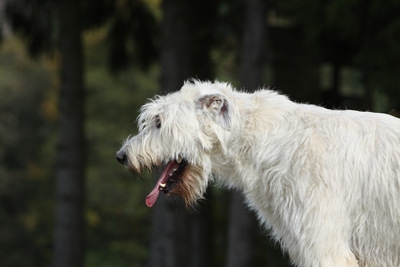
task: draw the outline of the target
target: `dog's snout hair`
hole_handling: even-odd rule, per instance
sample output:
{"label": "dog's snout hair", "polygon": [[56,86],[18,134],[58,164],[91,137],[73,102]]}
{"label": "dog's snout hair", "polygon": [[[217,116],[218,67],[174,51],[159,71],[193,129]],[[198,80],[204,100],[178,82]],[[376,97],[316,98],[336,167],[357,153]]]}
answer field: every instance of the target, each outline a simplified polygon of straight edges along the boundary
{"label": "dog's snout hair", "polygon": [[329,110],[318,106],[295,103],[285,96],[274,91],[263,89],[251,94],[234,90],[228,83],[191,81],[184,84],[180,91],[164,96],[157,96],[142,107],[138,120],[139,134],[128,139],[116,156],[118,161],[136,173],[156,165],[164,168],[154,188],[146,198],[146,204],[150,207],[154,205],[161,192],[168,196],[180,195],[188,207],[193,206],[203,195],[210,181],[244,192],[247,205],[256,212],[260,221],[288,253],[293,263],[300,267],[400,267],[400,120],[389,115],[367,112]]}

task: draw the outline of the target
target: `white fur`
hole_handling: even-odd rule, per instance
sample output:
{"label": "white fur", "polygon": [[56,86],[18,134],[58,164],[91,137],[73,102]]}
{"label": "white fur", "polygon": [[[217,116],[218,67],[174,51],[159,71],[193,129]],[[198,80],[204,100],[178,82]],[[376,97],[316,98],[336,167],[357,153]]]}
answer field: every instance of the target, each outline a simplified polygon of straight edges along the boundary
{"label": "white fur", "polygon": [[[180,156],[184,157],[199,170],[190,180],[191,187],[190,204],[201,197],[211,180],[243,191],[249,207],[256,211],[261,222],[272,231],[273,236],[289,254],[292,262],[301,267],[353,267],[357,266],[400,267],[400,120],[389,115],[366,112],[328,110],[317,106],[294,103],[285,96],[269,90],[261,90],[251,94],[233,90],[229,84],[193,81],[186,83],[179,92],[156,98],[144,106],[138,120],[140,133],[124,144],[119,153],[126,153],[129,159],[128,168],[139,172],[145,167],[165,163]],[[161,129],[155,128],[155,119],[158,115],[162,123]],[[220,102],[206,97],[211,95],[221,97]]]}

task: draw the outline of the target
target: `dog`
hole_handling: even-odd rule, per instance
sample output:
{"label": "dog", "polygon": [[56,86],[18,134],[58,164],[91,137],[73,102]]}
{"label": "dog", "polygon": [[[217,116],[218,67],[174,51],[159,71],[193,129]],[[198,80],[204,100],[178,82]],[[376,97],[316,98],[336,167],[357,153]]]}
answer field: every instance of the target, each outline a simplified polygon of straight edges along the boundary
{"label": "dog", "polygon": [[163,96],[157,96],[142,107],[138,120],[138,135],[126,139],[116,156],[118,161],[135,173],[158,166],[165,166],[160,178],[146,199],[147,206],[153,207],[161,191],[169,196],[179,195],[188,207],[193,207],[202,196],[210,182],[242,191],[250,209],[255,211],[261,224],[266,227],[289,255],[294,265],[301,267],[400,267],[400,120],[392,116],[383,114],[348,110],[329,110],[318,106],[293,102],[283,94],[266,89],[250,93],[234,90],[230,84],[221,82],[204,82],[194,80],[185,82],[180,91]]}

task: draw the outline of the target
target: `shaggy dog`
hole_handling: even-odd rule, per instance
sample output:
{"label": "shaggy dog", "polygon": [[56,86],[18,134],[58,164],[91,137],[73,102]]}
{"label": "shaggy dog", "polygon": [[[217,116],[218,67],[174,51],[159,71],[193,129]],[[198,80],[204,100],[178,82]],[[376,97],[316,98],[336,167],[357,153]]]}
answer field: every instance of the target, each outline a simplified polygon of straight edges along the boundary
{"label": "shaggy dog", "polygon": [[138,120],[139,134],[127,139],[117,154],[117,159],[132,171],[140,173],[145,169],[164,165],[165,169],[155,186],[146,199],[146,204],[151,207],[155,202],[160,192],[170,195],[180,195],[189,207],[202,197],[210,181],[241,190],[245,195],[248,206],[256,212],[261,223],[271,230],[274,237],[288,253],[294,264],[303,267],[353,267],[357,266],[400,267],[400,120],[390,115],[352,111],[333,111],[318,106],[294,103],[285,96],[269,90],[260,90],[251,94],[234,90],[227,83],[190,81],[184,84],[180,91],[164,96],[158,96],[142,107]]}

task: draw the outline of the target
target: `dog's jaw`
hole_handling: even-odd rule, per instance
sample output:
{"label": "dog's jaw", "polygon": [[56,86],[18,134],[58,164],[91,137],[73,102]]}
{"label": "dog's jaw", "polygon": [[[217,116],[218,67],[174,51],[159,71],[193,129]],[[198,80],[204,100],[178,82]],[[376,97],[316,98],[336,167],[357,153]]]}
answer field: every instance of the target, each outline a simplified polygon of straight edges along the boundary
{"label": "dog's jaw", "polygon": [[173,160],[168,163],[153,189],[146,198],[146,205],[151,208],[155,203],[161,191],[168,196],[179,196],[183,201],[187,208],[191,208],[196,205],[197,201],[203,198],[203,195],[206,190],[208,184],[205,178],[205,173],[203,168],[199,166],[190,163],[184,159],[179,164],[177,160]]}
{"label": "dog's jaw", "polygon": [[188,162],[180,157],[176,160],[173,160],[168,163],[162,174],[158,180],[154,188],[146,198],[146,204],[148,207],[152,207],[156,201],[158,197],[160,191],[161,191],[168,195],[173,194],[174,188],[179,185],[182,179],[181,175],[187,166]]}

